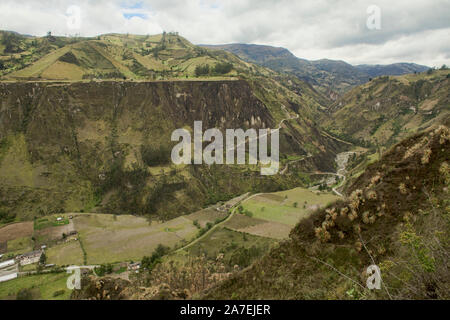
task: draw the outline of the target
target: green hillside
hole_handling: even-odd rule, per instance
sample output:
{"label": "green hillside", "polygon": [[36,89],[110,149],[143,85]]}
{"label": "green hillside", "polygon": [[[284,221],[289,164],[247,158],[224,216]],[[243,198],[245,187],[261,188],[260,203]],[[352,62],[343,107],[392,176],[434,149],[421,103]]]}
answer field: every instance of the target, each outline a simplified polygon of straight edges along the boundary
{"label": "green hillside", "polygon": [[[61,212],[96,212],[143,215],[156,219],[169,219],[248,192],[269,192],[299,186],[298,177],[314,169],[333,170],[334,155],[347,146],[322,134],[315,120],[326,108],[327,100],[305,82],[244,61],[225,51],[211,51],[195,46],[176,34],[166,34],[151,36],[119,35],[104,35],[93,38],[30,38],[14,34],[19,40],[18,52],[24,60],[27,55],[23,50],[30,49],[33,59],[39,57],[33,45],[46,46],[48,53],[20,70],[20,63],[3,71],[4,77],[0,85],[0,93],[4,106],[0,111],[0,193],[2,197],[0,204],[1,222],[6,223]],[[280,138],[282,168],[292,159],[306,159],[291,168],[289,174],[261,178],[258,166],[173,166],[170,160],[170,133],[177,128],[191,129],[195,120],[202,120],[208,128],[282,128]]]}
{"label": "green hillside", "polygon": [[450,107],[450,70],[436,70],[432,72],[399,76],[379,77],[366,84],[352,90],[330,106],[328,115],[324,119],[324,127],[329,133],[360,145],[385,149],[411,134],[429,127],[437,123],[441,123],[449,117]]}
{"label": "green hillside", "polygon": [[[249,268],[235,275],[210,289],[202,297],[206,299],[424,299],[448,299],[450,293],[447,265],[449,246],[449,225],[450,204],[449,200],[450,174],[448,161],[450,154],[450,133],[448,127],[441,127],[418,134],[397,144],[378,161],[368,167],[364,174],[352,184],[350,196],[344,201],[339,201],[303,220],[292,230],[289,241],[282,243]],[[366,286],[366,268],[373,264],[378,265],[381,271],[382,283],[381,290],[368,290]]]}

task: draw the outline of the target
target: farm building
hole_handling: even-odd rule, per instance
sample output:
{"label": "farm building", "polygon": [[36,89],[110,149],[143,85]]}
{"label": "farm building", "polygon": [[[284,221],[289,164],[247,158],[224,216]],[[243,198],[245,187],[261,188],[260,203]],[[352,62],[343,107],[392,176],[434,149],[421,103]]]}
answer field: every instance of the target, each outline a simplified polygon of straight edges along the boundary
{"label": "farm building", "polygon": [[13,266],[15,263],[14,259],[10,260],[8,260],[0,263],[0,269],[7,268],[5,267]]}
{"label": "farm building", "polygon": [[128,270],[136,271],[140,269],[140,263],[138,262],[134,263],[130,263],[128,266]]}
{"label": "farm building", "polygon": [[38,250],[27,253],[26,253],[16,258],[20,264],[21,265],[27,265],[39,262],[41,256],[43,252],[42,250]]}

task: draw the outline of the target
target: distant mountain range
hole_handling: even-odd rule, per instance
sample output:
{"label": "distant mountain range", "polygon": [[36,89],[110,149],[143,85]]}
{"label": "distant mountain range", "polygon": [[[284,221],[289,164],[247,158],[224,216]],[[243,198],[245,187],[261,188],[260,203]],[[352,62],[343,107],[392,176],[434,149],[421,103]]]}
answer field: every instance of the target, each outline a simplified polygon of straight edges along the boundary
{"label": "distant mountain range", "polygon": [[417,72],[423,72],[429,69],[429,67],[412,63],[398,63],[387,65],[360,65],[354,66],[343,61],[324,59],[314,61],[298,58],[285,48],[275,47],[263,45],[245,44],[227,44],[223,45],[201,45],[204,47],[212,49],[222,49],[237,55],[237,56],[246,61],[259,64],[279,72],[292,73],[300,79],[307,81],[317,89],[332,98],[334,93],[342,94],[357,85],[365,83],[374,77],[386,75],[400,75]]}

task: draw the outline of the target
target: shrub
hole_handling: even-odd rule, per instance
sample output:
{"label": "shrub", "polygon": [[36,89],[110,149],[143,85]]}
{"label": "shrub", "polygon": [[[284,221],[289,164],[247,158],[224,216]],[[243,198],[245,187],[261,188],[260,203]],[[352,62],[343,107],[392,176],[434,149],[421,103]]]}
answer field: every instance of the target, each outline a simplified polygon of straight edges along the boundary
{"label": "shrub", "polygon": [[195,68],[195,75],[198,77],[204,75],[208,75],[210,71],[210,68],[208,64],[204,65],[200,65]]}
{"label": "shrub", "polygon": [[141,267],[150,271],[152,271],[157,264],[161,263],[161,258],[165,255],[170,251],[170,248],[161,244],[160,243],[150,257],[146,256],[144,256],[141,262]]}
{"label": "shrub", "polygon": [[218,74],[226,74],[230,72],[233,68],[233,65],[230,63],[226,63],[226,62],[224,63],[220,63],[216,64],[213,71]]}
{"label": "shrub", "polygon": [[59,291],[55,291],[53,294],[53,297],[57,297],[63,295],[65,292],[65,290],[57,290]]}
{"label": "shrub", "polygon": [[142,159],[147,166],[156,166],[169,163],[171,157],[171,153],[172,147],[169,145],[160,144],[162,145],[156,146],[145,145],[141,146],[141,153]]}
{"label": "shrub", "polygon": [[193,225],[197,227],[199,230],[201,227],[199,223],[198,220],[194,220],[193,223]]}
{"label": "shrub", "polygon": [[16,296],[16,299],[19,300],[32,300],[32,294],[31,289],[25,288],[21,289],[20,289]]}

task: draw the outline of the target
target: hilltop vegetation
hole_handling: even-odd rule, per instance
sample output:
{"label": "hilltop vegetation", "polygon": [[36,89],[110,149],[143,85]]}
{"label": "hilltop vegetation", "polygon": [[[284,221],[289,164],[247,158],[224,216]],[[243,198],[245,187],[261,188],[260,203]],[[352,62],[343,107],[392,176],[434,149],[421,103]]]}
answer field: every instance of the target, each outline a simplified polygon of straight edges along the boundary
{"label": "hilltop vegetation", "polygon": [[[193,45],[185,39],[173,33],[165,33],[158,35],[146,36],[111,34],[90,38],[79,38],[55,37],[50,34],[45,37],[26,37],[18,34],[7,32],[0,32],[0,61],[2,61],[2,69],[0,74],[4,79],[15,80],[62,80],[117,79],[152,80],[188,78],[203,76],[221,77],[225,75],[230,76],[235,76],[243,69],[248,69],[248,65],[227,52],[212,52]],[[198,71],[203,68],[203,72]]]}

